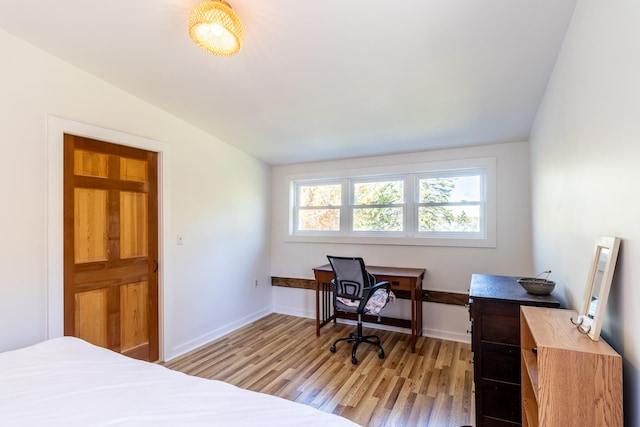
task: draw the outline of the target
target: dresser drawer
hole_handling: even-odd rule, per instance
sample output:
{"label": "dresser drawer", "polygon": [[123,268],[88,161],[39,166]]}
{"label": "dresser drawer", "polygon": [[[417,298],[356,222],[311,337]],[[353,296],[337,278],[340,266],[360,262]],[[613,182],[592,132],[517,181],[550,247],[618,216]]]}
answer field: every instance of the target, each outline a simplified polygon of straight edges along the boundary
{"label": "dresser drawer", "polygon": [[482,300],[481,305],[480,303],[478,309],[480,313],[498,314],[507,316],[518,317],[519,319],[520,308],[520,304],[512,302],[507,302],[499,300]]}
{"label": "dresser drawer", "polygon": [[519,325],[519,316],[514,316],[499,314],[494,314],[484,313],[482,317],[482,329],[480,339],[483,341],[487,341],[499,343],[508,344],[519,346],[520,342]]}
{"label": "dresser drawer", "polygon": [[496,380],[516,384],[520,384],[521,380],[520,363],[521,360],[520,347],[506,344],[487,343],[482,344],[480,361],[481,359],[482,378]]}
{"label": "dresser drawer", "polygon": [[485,417],[491,417],[519,423],[521,422],[521,416],[520,385],[508,384],[490,380],[481,380],[482,408],[482,415]]}

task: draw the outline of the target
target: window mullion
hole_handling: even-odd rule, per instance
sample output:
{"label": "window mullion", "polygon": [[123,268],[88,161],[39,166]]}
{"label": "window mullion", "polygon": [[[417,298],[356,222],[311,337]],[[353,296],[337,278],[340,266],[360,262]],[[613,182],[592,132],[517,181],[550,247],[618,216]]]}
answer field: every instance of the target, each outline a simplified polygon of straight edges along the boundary
{"label": "window mullion", "polygon": [[351,201],[352,199],[352,192],[351,188],[352,184],[350,179],[344,179],[341,181],[342,189],[342,196],[341,219],[340,226],[341,234],[345,235],[349,235],[351,233],[352,215]]}
{"label": "window mullion", "polygon": [[413,174],[404,176],[405,180],[404,218],[405,232],[406,236],[410,237],[416,235],[416,220],[417,214],[415,206],[415,202],[417,199],[415,182],[417,178]]}

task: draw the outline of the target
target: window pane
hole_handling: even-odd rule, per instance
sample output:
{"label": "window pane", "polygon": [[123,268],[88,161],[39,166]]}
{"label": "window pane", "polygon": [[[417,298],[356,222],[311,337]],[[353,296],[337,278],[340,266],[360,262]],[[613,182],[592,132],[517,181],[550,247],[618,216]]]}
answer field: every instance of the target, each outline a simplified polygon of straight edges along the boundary
{"label": "window pane", "polygon": [[476,205],[474,206],[453,206],[419,207],[419,232],[480,232],[480,206]]}
{"label": "window pane", "polygon": [[403,231],[403,208],[399,207],[391,208],[390,206],[386,208],[355,208],[353,211],[353,231]]}
{"label": "window pane", "polygon": [[397,181],[364,182],[362,183],[354,183],[354,205],[374,205],[401,204],[404,200],[404,180],[399,180]]}
{"label": "window pane", "polygon": [[298,221],[298,230],[303,231],[340,231],[340,209],[305,209],[303,210],[299,210]]}
{"label": "window pane", "polygon": [[324,206],[341,206],[341,184],[332,184],[330,185],[304,185],[299,187],[299,196],[298,207]]}
{"label": "window pane", "polygon": [[440,177],[421,179],[419,183],[420,189],[419,202],[424,203],[458,202],[481,201],[481,175],[466,175],[468,176],[448,177]]}

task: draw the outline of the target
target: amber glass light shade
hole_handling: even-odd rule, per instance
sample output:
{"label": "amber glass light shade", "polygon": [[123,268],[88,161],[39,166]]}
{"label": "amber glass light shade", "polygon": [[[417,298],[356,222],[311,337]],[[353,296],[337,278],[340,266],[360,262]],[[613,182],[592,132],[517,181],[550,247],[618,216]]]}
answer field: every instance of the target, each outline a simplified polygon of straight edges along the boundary
{"label": "amber glass light shade", "polygon": [[236,54],[241,50],[244,39],[244,29],[242,24],[238,17],[229,4],[223,0],[204,0],[196,5],[191,11],[188,24],[189,33],[194,42],[203,49],[208,52],[216,55],[225,56],[231,56]]}

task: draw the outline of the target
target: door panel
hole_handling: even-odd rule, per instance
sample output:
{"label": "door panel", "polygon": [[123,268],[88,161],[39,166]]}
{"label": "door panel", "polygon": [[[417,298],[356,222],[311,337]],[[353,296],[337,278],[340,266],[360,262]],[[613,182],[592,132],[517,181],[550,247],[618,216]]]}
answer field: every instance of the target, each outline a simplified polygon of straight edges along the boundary
{"label": "door panel", "polygon": [[104,347],[108,347],[108,305],[107,288],[76,293],[75,298],[75,319],[76,336],[96,345]]}
{"label": "door panel", "polygon": [[65,134],[64,198],[65,240],[64,252],[65,335],[77,336],[93,343],[133,357],[154,361],[158,359],[158,345],[157,256],[158,250],[157,153]]}
{"label": "door panel", "polygon": [[128,258],[146,256],[148,250],[147,209],[148,203],[146,194],[121,191],[120,196],[120,258]]}
{"label": "door panel", "polygon": [[100,261],[106,261],[108,257],[107,240],[108,211],[107,207],[108,193],[104,190],[100,190],[80,188],[74,189],[74,214],[75,220],[74,224],[75,250],[75,263],[82,263]]}
{"label": "door panel", "polygon": [[121,179],[124,180],[142,182],[146,182],[148,178],[148,171],[147,162],[134,159],[126,158],[121,158],[120,163]]}
{"label": "door panel", "polygon": [[102,177],[106,178],[108,171],[107,166],[108,162],[108,158],[107,154],[76,149],[74,153],[74,174],[87,176]]}
{"label": "door panel", "polygon": [[144,281],[142,282],[128,284],[121,287],[121,301],[122,307],[121,311],[122,315],[121,319],[122,331],[122,344],[123,352],[130,351],[144,345],[149,341],[148,324],[148,316],[145,314],[148,309],[148,283]]}

